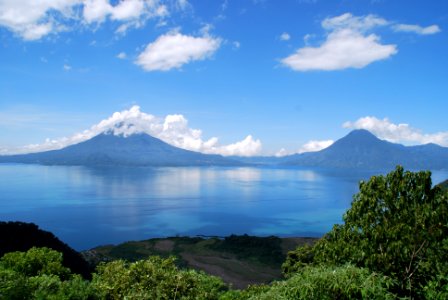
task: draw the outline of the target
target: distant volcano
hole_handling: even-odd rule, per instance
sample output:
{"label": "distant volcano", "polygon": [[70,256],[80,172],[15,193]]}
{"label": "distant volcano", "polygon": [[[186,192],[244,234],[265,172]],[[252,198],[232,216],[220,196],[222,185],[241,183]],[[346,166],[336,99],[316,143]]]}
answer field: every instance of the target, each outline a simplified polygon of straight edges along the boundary
{"label": "distant volcano", "polygon": [[439,146],[434,144],[429,144],[417,146],[406,146],[381,140],[367,130],[354,130],[344,137],[336,141],[333,145],[320,151],[293,155],[288,157],[285,157],[282,164],[287,165],[311,166],[345,168],[374,169],[390,169],[399,164],[410,169],[448,169],[448,148]]}
{"label": "distant volcano", "polygon": [[[219,155],[209,155],[177,148],[147,134],[143,133],[137,133],[129,135],[120,134],[116,134],[115,129],[111,129],[88,140],[62,149],[28,154],[0,156],[0,162],[31,163],[35,164],[58,165],[90,165],[94,166],[107,165],[142,166],[179,166],[232,165],[242,165],[238,162]],[[116,129],[120,130],[124,126],[133,126],[128,124],[117,124]]]}
{"label": "distant volcano", "polygon": [[0,156],[0,162],[28,163],[52,165],[78,165],[99,166],[112,165],[135,166],[206,166],[271,165],[366,169],[391,169],[398,165],[402,165],[409,169],[448,169],[448,148],[432,144],[416,146],[406,146],[385,141],[379,139],[367,130],[355,130],[337,141],[329,147],[320,151],[292,155],[280,158],[276,157],[225,157],[218,155],[208,155],[175,147],[145,133],[141,133],[132,130],[132,124],[118,122],[116,126],[86,141],[62,149],[36,153],[4,156]]}

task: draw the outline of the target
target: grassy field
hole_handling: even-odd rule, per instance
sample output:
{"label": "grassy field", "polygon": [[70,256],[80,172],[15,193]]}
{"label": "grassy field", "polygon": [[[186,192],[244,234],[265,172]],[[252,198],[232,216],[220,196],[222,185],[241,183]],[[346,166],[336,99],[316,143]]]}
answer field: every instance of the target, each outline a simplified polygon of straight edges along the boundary
{"label": "grassy field", "polygon": [[206,273],[218,276],[235,288],[246,288],[249,284],[262,283],[268,283],[273,280],[281,278],[280,266],[285,259],[287,252],[301,245],[314,243],[317,238],[290,238],[239,236],[232,235],[224,238],[180,237],[159,238],[140,241],[132,241],[117,245],[110,245],[102,246],[83,252],[84,257],[92,264],[97,264],[102,261],[108,261],[118,259],[134,261],[153,255],[167,257],[173,255],[177,257],[179,266],[192,268],[205,271]]}

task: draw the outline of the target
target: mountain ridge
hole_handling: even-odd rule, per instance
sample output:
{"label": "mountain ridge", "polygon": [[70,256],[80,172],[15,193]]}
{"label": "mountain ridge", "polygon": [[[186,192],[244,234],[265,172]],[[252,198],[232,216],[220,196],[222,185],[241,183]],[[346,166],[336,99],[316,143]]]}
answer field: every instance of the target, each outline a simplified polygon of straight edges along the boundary
{"label": "mountain ridge", "polygon": [[86,141],[57,150],[52,150],[43,152],[26,154],[4,156],[0,156],[0,162],[35,163],[49,165],[114,165],[137,166],[190,166],[215,165],[219,166],[234,165],[240,165],[241,163],[224,157],[219,155],[210,155],[183,149],[172,146],[156,138],[144,133],[137,133],[127,136],[114,134],[111,132],[103,132]]}
{"label": "mountain ridge", "polygon": [[26,154],[4,156],[0,156],[0,162],[31,163],[50,165],[75,165],[102,166],[111,165],[134,166],[281,166],[322,167],[354,169],[391,169],[400,164],[409,169],[448,169],[448,148],[433,144],[406,146],[382,140],[367,130],[359,129],[352,131],[323,150],[290,155],[284,157],[264,156],[252,157],[224,156],[212,154],[206,154],[178,148],[145,133],[138,132],[127,135],[111,130],[103,132],[86,141],[57,150]]}
{"label": "mountain ridge", "polygon": [[401,144],[393,143],[380,139],[367,130],[361,129],[351,131],[351,132],[328,147],[317,152],[311,152],[293,155],[285,160],[281,165],[292,165],[314,167],[354,168],[375,169],[389,169],[393,168],[397,165],[402,165],[407,168],[414,169],[444,169],[448,168],[448,148],[433,144],[413,146],[405,146]]}

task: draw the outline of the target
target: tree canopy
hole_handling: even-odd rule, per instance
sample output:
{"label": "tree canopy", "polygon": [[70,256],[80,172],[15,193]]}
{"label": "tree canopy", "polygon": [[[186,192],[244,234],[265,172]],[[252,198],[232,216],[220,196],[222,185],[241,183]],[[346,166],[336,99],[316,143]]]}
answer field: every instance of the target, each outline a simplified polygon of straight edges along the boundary
{"label": "tree canopy", "polygon": [[343,216],[343,224],[334,226],[313,248],[300,248],[288,254],[287,261],[283,264],[283,269],[286,274],[291,274],[307,265],[327,264],[338,265],[349,263],[359,267],[365,267],[372,271],[379,272],[394,279],[396,283],[396,292],[402,295],[413,296],[422,292],[424,286],[439,274],[448,274],[448,266],[446,260],[448,256],[448,194],[438,186],[432,187],[431,172],[416,172],[404,171],[402,167],[397,167],[394,171],[384,176],[373,176],[369,181],[360,183],[360,191],[354,197],[351,207]]}

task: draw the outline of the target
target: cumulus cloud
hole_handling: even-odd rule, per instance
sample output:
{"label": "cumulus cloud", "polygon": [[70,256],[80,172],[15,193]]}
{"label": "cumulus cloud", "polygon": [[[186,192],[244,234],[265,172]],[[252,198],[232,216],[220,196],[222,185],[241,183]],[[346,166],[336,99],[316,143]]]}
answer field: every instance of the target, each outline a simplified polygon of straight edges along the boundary
{"label": "cumulus cloud", "polygon": [[29,41],[38,40],[48,35],[67,30],[75,24],[81,24],[88,25],[94,23],[99,24],[109,19],[109,20],[122,23],[116,32],[124,33],[131,27],[137,28],[143,26],[147,20],[154,18],[162,19],[169,16],[169,12],[168,5],[178,5],[166,0],[122,0],[118,1],[106,0],[19,0],[14,1],[4,0],[0,0],[0,25],[15,33],[23,39]]}
{"label": "cumulus cloud", "polygon": [[126,53],[124,52],[120,52],[116,57],[120,59],[126,59],[127,57]]}
{"label": "cumulus cloud", "polygon": [[342,30],[331,33],[320,47],[305,47],[300,49],[295,53],[283,59],[282,63],[287,66],[296,71],[300,71],[323,70],[327,71],[338,70],[349,68],[362,68],[376,61],[388,58],[397,52],[396,45],[382,45],[379,41],[379,37],[373,34],[365,36],[358,32],[350,30]]}
{"label": "cumulus cloud", "polygon": [[[206,140],[203,139],[201,130],[189,128],[188,121],[183,115],[178,114],[168,115],[163,118],[159,118],[141,111],[139,106],[133,106],[128,110],[124,110],[120,112],[116,112],[110,117],[94,125],[89,129],[85,130],[70,137],[65,137],[58,139],[47,139],[44,143],[28,145],[19,149],[14,149],[7,154],[20,153],[27,153],[44,151],[58,149],[85,141],[101,133],[106,132],[117,135],[127,136],[138,133],[146,133],[162,140],[169,144],[180,148],[210,154],[249,156],[259,154],[262,148],[261,141],[249,135],[241,141],[226,145],[220,145],[217,136]],[[1,150],[6,154],[6,149]]]}
{"label": "cumulus cloud", "polygon": [[398,24],[393,26],[393,30],[400,32],[412,32],[416,33],[420,35],[429,35],[438,33],[442,30],[437,25],[433,25],[425,27],[422,27],[418,25],[404,24]]}
{"label": "cumulus cloud", "polygon": [[73,19],[75,15],[73,8],[81,3],[81,0],[43,0],[39,1],[31,0],[12,1],[4,0],[0,0],[0,25],[17,34],[25,40],[37,40],[52,32],[58,32],[64,29],[59,24],[59,19]]}
{"label": "cumulus cloud", "polygon": [[277,157],[282,157],[293,154],[293,153],[288,151],[284,148],[282,148],[273,155]]}
{"label": "cumulus cloud", "polygon": [[213,55],[220,46],[222,42],[220,38],[216,38],[206,34],[201,37],[196,37],[182,34],[176,31],[173,31],[160,36],[153,42],[147,45],[144,51],[140,53],[135,63],[147,71],[167,71],[175,68],[179,68],[185,64],[194,61],[207,59]]}
{"label": "cumulus cloud", "polygon": [[314,152],[322,150],[332,145],[335,142],[332,140],[311,140],[303,145],[299,150],[298,153],[310,152]]}
{"label": "cumulus cloud", "polygon": [[390,44],[389,45],[381,44],[380,37],[372,33],[367,35],[367,31],[379,26],[388,25],[387,21],[381,18],[371,15],[360,17],[347,13],[340,16],[323,20],[321,24],[327,32],[326,40],[319,46],[299,48],[295,53],[281,60],[284,65],[296,71],[302,71],[323,70],[327,71],[338,70],[349,68],[362,68],[376,61],[386,59],[398,52],[396,45]]}
{"label": "cumulus cloud", "polygon": [[85,0],[83,8],[83,13],[84,21],[88,24],[97,23],[101,23],[108,19],[108,18],[113,21],[124,22],[117,28],[116,33],[125,34],[129,28],[138,28],[143,26],[149,18],[163,18],[168,16],[169,12],[167,6],[158,1],[148,0],[133,0],[119,1],[116,5],[112,5],[108,0]]}
{"label": "cumulus cloud", "polygon": [[390,23],[384,19],[374,15],[360,16],[354,16],[350,13],[346,13],[332,18],[327,18],[323,20],[321,24],[324,29],[329,30],[334,30],[349,29],[355,31],[365,32],[366,31],[374,28],[378,26],[384,26]]}
{"label": "cumulus cloud", "polygon": [[281,41],[287,41],[291,39],[291,36],[287,33],[285,32],[281,34],[279,38],[280,38]]}
{"label": "cumulus cloud", "polygon": [[440,132],[428,134],[429,133],[424,133],[419,129],[411,127],[409,124],[402,123],[398,124],[392,123],[388,118],[381,119],[371,116],[365,116],[353,122],[348,121],[343,124],[343,128],[358,129],[367,129],[381,139],[387,140],[391,142],[409,144],[421,144],[434,143],[443,146],[448,146],[448,132]]}
{"label": "cumulus cloud", "polygon": [[275,154],[276,157],[281,157],[289,155],[298,154],[309,152],[314,152],[322,150],[332,145],[335,142],[332,140],[311,140],[306,143],[300,147],[297,151],[289,151],[284,148],[282,148],[278,151]]}

